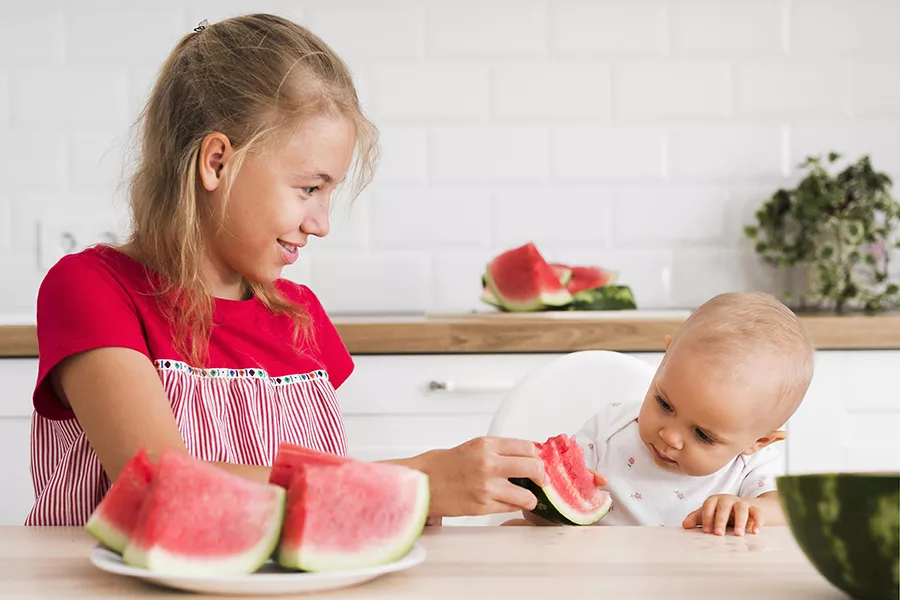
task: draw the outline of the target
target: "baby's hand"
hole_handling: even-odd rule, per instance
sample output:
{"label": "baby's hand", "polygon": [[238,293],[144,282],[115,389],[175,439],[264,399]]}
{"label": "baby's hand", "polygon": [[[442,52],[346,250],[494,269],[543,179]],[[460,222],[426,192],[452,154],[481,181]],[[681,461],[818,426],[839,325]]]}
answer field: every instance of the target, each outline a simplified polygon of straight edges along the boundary
{"label": "baby's hand", "polygon": [[714,533],[718,535],[725,535],[725,531],[728,524],[732,524],[735,536],[742,536],[745,532],[758,533],[763,523],[763,517],[761,508],[745,499],[726,494],[710,496],[704,503],[702,507],[690,513],[683,522],[683,528],[692,529],[702,524],[703,533]]}

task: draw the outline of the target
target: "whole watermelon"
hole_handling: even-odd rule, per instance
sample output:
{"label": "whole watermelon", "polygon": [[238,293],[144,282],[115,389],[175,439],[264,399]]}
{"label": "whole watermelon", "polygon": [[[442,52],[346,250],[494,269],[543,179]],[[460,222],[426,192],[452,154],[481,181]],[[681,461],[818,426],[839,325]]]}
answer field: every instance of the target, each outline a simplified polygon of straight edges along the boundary
{"label": "whole watermelon", "polygon": [[793,535],[801,549],[815,567],[828,581],[855,599],[864,600],[896,600],[900,595],[900,474],[861,474],[822,474],[786,475],[777,479],[779,498]]}

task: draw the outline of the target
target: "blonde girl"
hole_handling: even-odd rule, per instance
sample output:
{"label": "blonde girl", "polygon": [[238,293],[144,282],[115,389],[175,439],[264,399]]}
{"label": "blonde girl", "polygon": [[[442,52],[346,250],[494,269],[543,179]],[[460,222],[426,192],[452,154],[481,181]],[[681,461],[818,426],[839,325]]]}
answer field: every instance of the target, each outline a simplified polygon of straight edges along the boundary
{"label": "blonde girl", "polygon": [[[97,246],[64,258],[48,272],[38,294],[37,317],[40,360],[31,437],[32,472],[37,500],[26,521],[33,525],[79,525],[85,522],[129,458],[142,446],[153,456],[172,446],[246,477],[265,481],[279,443],[284,441],[339,454],[345,453],[345,436],[335,391],[351,374],[354,363],[312,290],[281,278],[282,269],[295,261],[310,237],[328,235],[330,196],[347,175],[352,197],[370,181],[376,161],[378,132],[362,113],[348,68],[323,41],[296,23],[271,15],[255,14],[200,27],[180,40],[161,68],[142,116],[140,158],[130,189],[132,236],[123,246]],[[534,507],[534,495],[506,481],[510,477],[544,478],[543,469],[529,441],[480,438],[454,448],[394,461],[428,473],[432,483],[432,517],[486,514]]]}

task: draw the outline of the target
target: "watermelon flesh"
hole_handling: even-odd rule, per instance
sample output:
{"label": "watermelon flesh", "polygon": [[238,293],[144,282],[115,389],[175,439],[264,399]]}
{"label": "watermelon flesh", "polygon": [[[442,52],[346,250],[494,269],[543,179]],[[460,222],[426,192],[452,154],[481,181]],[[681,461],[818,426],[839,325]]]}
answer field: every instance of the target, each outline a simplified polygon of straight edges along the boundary
{"label": "watermelon flesh", "polygon": [[485,279],[501,305],[507,310],[515,312],[533,311],[548,306],[563,306],[573,301],[570,292],[561,284],[558,276],[542,256],[532,242],[523,246],[504,252],[487,264],[485,275]]}
{"label": "watermelon flesh", "polygon": [[155,468],[143,447],[127,462],[119,476],[91,515],[85,526],[85,531],[106,547],[121,554],[127,544],[153,477]]}
{"label": "watermelon flesh", "polygon": [[313,450],[294,444],[283,442],[279,447],[275,460],[271,468],[269,483],[279,486],[287,490],[290,486],[294,475],[299,467],[310,464],[333,465],[338,465],[346,463],[351,459],[337,455]]}
{"label": "watermelon flesh", "polygon": [[157,572],[179,575],[215,575],[252,573],[268,560],[277,545],[283,520],[285,491],[277,486],[248,480],[196,459],[182,451],[167,448],[161,456],[146,498],[123,555],[124,563]]}
{"label": "watermelon flesh", "polygon": [[568,291],[573,295],[585,290],[599,288],[614,282],[616,278],[616,274],[614,272],[591,266],[576,266],[571,268],[571,276],[568,282],[565,284]]}
{"label": "watermelon flesh", "polygon": [[297,468],[288,491],[285,519],[276,561],[285,568],[319,572],[377,566],[399,559],[409,551],[424,529],[430,505],[429,479],[424,473],[399,466],[349,460],[337,466],[311,461]]}
{"label": "watermelon flesh", "polygon": [[549,480],[542,488],[529,479],[517,478],[510,481],[533,492],[538,500],[537,506],[532,512],[550,522],[565,525],[592,525],[606,515],[612,504],[611,495],[597,486],[594,475],[586,466],[582,450],[573,437],[562,434],[551,438],[544,443],[535,443]]}

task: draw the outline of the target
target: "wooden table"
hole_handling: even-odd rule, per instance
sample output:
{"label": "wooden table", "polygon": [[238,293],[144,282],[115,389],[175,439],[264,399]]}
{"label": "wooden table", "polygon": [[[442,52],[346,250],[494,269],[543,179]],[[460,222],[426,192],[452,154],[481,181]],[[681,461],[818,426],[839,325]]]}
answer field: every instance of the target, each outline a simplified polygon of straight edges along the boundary
{"label": "wooden table", "polygon": [[[592,528],[468,527],[429,527],[421,540],[429,555],[425,563],[410,570],[386,576],[360,586],[309,597],[391,599],[530,598],[570,600],[579,598],[636,600],[646,598],[670,600],[716,598],[766,600],[837,600],[845,597],[818,575],[800,552],[786,527],[769,527],[759,535],[743,537],[720,537],[673,528],[599,527]],[[0,598],[151,598],[174,593],[100,571],[90,564],[87,557],[94,542],[79,528],[38,528],[0,527]]]}

